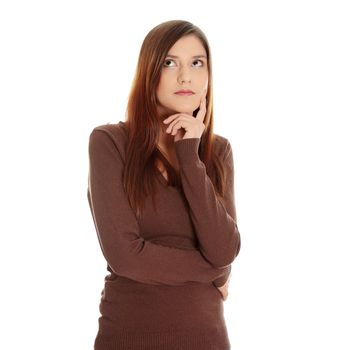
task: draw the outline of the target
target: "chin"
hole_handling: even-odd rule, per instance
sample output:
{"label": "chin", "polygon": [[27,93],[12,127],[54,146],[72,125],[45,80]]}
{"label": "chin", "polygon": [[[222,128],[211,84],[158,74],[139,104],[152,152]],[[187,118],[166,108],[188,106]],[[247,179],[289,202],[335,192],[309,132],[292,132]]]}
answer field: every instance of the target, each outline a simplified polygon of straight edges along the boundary
{"label": "chin", "polygon": [[198,107],[192,103],[172,103],[174,104],[161,105],[161,108],[164,113],[168,115],[173,114],[180,113],[184,113],[192,115],[193,113]]}
{"label": "chin", "polygon": [[182,103],[173,106],[171,107],[175,110],[179,112],[176,113],[185,113],[192,114],[193,112],[198,106],[193,105],[193,103],[190,104]]}

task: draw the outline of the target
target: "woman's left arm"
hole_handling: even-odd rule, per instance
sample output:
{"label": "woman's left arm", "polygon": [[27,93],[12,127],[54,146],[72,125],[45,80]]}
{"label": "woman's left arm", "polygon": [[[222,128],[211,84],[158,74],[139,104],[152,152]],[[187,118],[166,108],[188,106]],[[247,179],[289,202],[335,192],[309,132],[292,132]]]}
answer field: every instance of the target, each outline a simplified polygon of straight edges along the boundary
{"label": "woman's left arm", "polygon": [[[185,138],[175,141],[175,147],[180,167],[181,182],[185,196],[189,204],[191,217],[199,242],[199,248],[205,258],[215,267],[222,267],[230,265],[239,253],[241,244],[240,235],[237,225],[236,212],[234,194],[234,170],[232,149],[229,140],[225,139],[227,144],[223,147],[223,163],[226,169],[227,174],[226,179],[227,183],[223,203],[218,199],[212,182],[210,178],[207,174],[205,164],[200,160],[198,152],[199,145],[201,138]],[[223,285],[225,281],[221,277],[221,280],[214,284],[218,286]]]}

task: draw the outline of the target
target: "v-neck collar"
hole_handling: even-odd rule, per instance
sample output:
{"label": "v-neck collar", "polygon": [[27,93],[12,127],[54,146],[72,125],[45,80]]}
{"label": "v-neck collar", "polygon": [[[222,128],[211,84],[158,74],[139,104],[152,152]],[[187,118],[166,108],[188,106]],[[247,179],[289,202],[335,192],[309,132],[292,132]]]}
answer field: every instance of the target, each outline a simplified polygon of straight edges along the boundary
{"label": "v-neck collar", "polygon": [[[175,186],[169,185],[168,181],[164,176],[156,165],[155,166],[156,170],[158,177],[159,175],[160,180],[166,187],[171,188],[177,189],[179,187]],[[162,157],[170,168],[175,172],[176,172],[172,165],[167,158],[161,151],[158,147],[156,147],[158,151],[162,156]]]}
{"label": "v-neck collar", "polygon": [[156,170],[157,174],[160,179],[160,180],[165,186],[169,186],[168,181],[160,171],[156,165]]}

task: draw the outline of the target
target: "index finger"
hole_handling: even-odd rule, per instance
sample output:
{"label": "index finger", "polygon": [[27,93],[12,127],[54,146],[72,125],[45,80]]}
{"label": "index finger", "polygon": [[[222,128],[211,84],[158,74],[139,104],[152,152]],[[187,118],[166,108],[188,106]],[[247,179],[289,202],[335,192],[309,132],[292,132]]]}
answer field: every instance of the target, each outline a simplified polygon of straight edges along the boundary
{"label": "index finger", "polygon": [[200,108],[197,114],[196,119],[198,119],[202,121],[203,122],[206,112],[206,89],[205,89],[202,94],[200,105]]}

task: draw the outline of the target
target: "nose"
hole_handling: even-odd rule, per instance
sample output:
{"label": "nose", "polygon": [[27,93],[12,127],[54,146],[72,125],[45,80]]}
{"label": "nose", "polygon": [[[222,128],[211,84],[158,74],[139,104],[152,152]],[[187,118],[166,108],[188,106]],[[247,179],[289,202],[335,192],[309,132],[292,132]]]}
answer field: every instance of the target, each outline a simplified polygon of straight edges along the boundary
{"label": "nose", "polygon": [[189,69],[183,68],[180,71],[180,72],[178,76],[178,81],[181,85],[184,82],[190,83],[191,81],[191,79]]}

